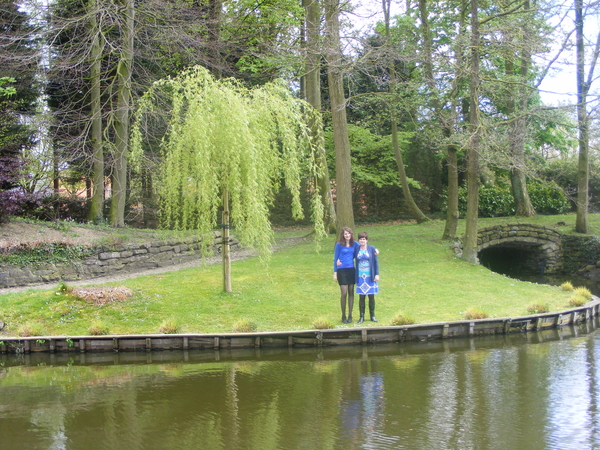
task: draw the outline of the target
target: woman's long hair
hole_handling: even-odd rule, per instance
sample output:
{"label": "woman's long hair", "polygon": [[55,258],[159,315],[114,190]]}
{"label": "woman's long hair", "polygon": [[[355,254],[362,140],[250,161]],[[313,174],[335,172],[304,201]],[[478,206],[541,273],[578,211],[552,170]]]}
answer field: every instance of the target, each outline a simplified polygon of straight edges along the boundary
{"label": "woman's long hair", "polygon": [[350,241],[349,239],[350,246],[354,246],[354,235],[352,229],[348,227],[343,227],[340,233],[339,239],[339,243],[344,246],[346,246],[346,241],[344,237],[344,232],[347,231],[350,233]]}

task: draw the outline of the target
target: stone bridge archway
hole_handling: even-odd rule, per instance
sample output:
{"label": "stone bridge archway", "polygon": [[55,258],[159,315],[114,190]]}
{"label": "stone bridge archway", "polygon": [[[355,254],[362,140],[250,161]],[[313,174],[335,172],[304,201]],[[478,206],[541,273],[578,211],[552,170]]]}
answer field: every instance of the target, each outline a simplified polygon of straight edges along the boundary
{"label": "stone bridge archway", "polygon": [[478,245],[477,250],[480,261],[485,260],[485,255],[503,252],[512,253],[519,260],[515,262],[522,269],[536,272],[540,270],[546,273],[556,272],[562,270],[562,233],[552,228],[529,224],[506,224],[480,229],[478,233]]}
{"label": "stone bridge archway", "polygon": [[[480,229],[478,233],[477,252],[480,262],[489,267],[486,263],[486,255],[510,254],[516,266],[520,269],[533,272],[543,271],[545,273],[551,273],[560,272],[563,268],[563,234],[559,231],[549,227],[537,225],[517,224],[498,225]],[[458,242],[452,245],[457,256],[462,252],[462,243]]]}

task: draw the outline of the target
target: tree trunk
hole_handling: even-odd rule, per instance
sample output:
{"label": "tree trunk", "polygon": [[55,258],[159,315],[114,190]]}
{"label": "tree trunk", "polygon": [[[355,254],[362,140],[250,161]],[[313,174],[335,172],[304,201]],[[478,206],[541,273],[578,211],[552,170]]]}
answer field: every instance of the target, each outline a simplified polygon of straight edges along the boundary
{"label": "tree trunk", "polygon": [[[394,100],[390,105],[390,114],[392,138],[392,144],[397,165],[404,198],[411,215],[419,224],[429,220],[422,212],[414,200],[411,193],[399,144],[396,117],[394,109],[395,105]],[[391,0],[383,0],[383,5],[385,21],[386,39],[388,46],[391,40],[390,31],[390,10]],[[394,61],[392,60],[389,65],[388,69],[390,76],[389,91],[393,98],[397,81],[395,72]]]}
{"label": "tree trunk", "polygon": [[478,155],[480,142],[479,119],[479,85],[480,81],[479,68],[479,47],[480,43],[478,13],[478,0],[471,0],[471,49],[470,72],[470,88],[469,127],[471,132],[469,147],[467,151],[467,181],[468,185],[467,204],[466,229],[463,241],[463,248],[462,259],[474,264],[478,263],[477,250],[478,216],[479,161]]}
{"label": "tree trunk", "polygon": [[579,136],[578,137],[579,150],[578,173],[578,184],[576,218],[576,225],[575,230],[579,233],[588,233],[589,229],[588,216],[588,201],[589,167],[588,157],[589,147],[589,120],[587,112],[587,94],[589,87],[586,83],[584,78],[585,62],[585,52],[583,28],[583,0],[575,0],[576,52],[577,98],[577,115]]}
{"label": "tree trunk", "polygon": [[[321,112],[320,71],[320,62],[321,56],[319,27],[321,14],[319,0],[302,0],[306,13],[306,44],[305,49],[306,53],[305,72],[303,83],[306,101],[317,111]],[[330,232],[336,232],[336,216],[328,170],[327,161],[323,146],[319,145],[315,147],[321,149],[318,156],[320,166],[322,170],[322,175],[317,177],[316,183],[323,200],[325,208],[325,227]],[[322,123],[314,119],[310,124],[312,140],[322,140]]]}
{"label": "tree trunk", "polygon": [[131,92],[131,80],[134,46],[134,0],[125,0],[124,19],[125,24],[121,59],[118,64],[116,73],[118,94],[117,99],[117,109],[115,113],[115,151],[113,196],[111,200],[111,226],[122,227],[126,225],[124,221],[127,189],[127,174],[129,135],[129,123]]}
{"label": "tree trunk", "polygon": [[92,32],[90,79],[91,88],[90,88],[91,139],[92,153],[93,157],[92,178],[92,197],[88,219],[93,222],[103,222],[104,184],[104,155],[102,131],[101,91],[100,89],[102,46],[99,27],[96,16],[97,8],[97,0],[91,0],[93,6],[90,16]]}
{"label": "tree trunk", "polygon": [[223,279],[223,287],[224,291],[229,293],[232,292],[231,271],[230,242],[229,244],[230,236],[229,232],[230,228],[229,194],[228,188],[224,188],[223,193],[223,203],[222,226],[222,257]]}
{"label": "tree trunk", "polygon": [[[506,73],[511,78],[517,75],[518,83],[509,83],[508,102],[508,116],[514,119],[509,128],[509,148],[512,159],[510,167],[511,177],[511,183],[514,201],[515,212],[516,216],[529,217],[535,216],[535,212],[529,196],[526,182],[525,143],[525,138],[527,134],[527,118],[523,115],[526,110],[533,91],[527,84],[531,65],[531,54],[526,47],[531,36],[527,24],[523,24],[524,34],[523,43],[525,47],[521,50],[522,54],[519,63],[519,67],[515,68],[510,56],[506,61]],[[523,3],[524,12],[530,10],[529,1]]]}
{"label": "tree trunk", "polygon": [[514,201],[515,212],[516,216],[529,217],[535,216],[535,212],[529,196],[526,182],[525,167],[525,144],[526,122],[525,117],[519,117],[510,125],[509,138],[510,152],[512,157],[511,168],[511,183]]}
{"label": "tree trunk", "polygon": [[346,102],[343,87],[342,57],[341,52],[339,29],[339,0],[325,0],[326,31],[325,50],[327,64],[334,142],[336,157],[336,188],[337,210],[337,228],[347,227],[354,228],[354,218],[352,202],[351,156],[346,113]]}
{"label": "tree trunk", "polygon": [[448,190],[447,210],[445,226],[442,237],[442,239],[455,239],[459,218],[458,191],[458,156],[457,148],[450,144],[447,149]]}

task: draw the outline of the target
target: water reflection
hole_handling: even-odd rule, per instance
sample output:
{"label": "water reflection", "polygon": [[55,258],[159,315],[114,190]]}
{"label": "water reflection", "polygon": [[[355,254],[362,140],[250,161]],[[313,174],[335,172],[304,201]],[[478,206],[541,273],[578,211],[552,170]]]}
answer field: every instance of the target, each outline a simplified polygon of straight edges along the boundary
{"label": "water reflection", "polygon": [[584,327],[508,336],[367,347],[245,351],[136,353],[2,356],[0,371],[0,432],[2,448],[13,449],[317,449],[600,449],[600,418],[598,414],[598,336],[596,323]]}

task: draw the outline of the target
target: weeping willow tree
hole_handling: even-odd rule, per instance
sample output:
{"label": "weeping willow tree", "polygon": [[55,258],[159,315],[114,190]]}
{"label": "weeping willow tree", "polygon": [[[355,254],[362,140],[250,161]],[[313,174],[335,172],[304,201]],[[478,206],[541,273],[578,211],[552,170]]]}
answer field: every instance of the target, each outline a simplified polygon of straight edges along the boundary
{"label": "weeping willow tree", "polygon": [[[203,67],[195,67],[176,77],[157,81],[141,99],[132,133],[132,163],[137,165],[142,157],[145,133],[143,125],[151,114],[164,114],[164,104],[158,101],[167,97],[169,106],[166,131],[161,141],[162,153],[161,179],[159,191],[161,225],[169,229],[196,230],[203,235],[203,254],[209,254],[212,249],[213,232],[219,225],[219,212],[223,210],[223,231],[229,228],[229,219],[241,244],[258,250],[263,257],[269,256],[274,237],[269,218],[269,208],[282,181],[292,194],[292,213],[296,219],[304,216],[299,196],[303,179],[317,180],[327,168],[320,166],[315,141],[310,136],[309,115],[317,113],[306,103],[294,97],[282,81],[249,90],[234,80],[216,80]],[[312,188],[311,214],[317,236],[324,236],[324,209],[317,187]],[[224,251],[224,290],[231,291],[226,259]]]}

